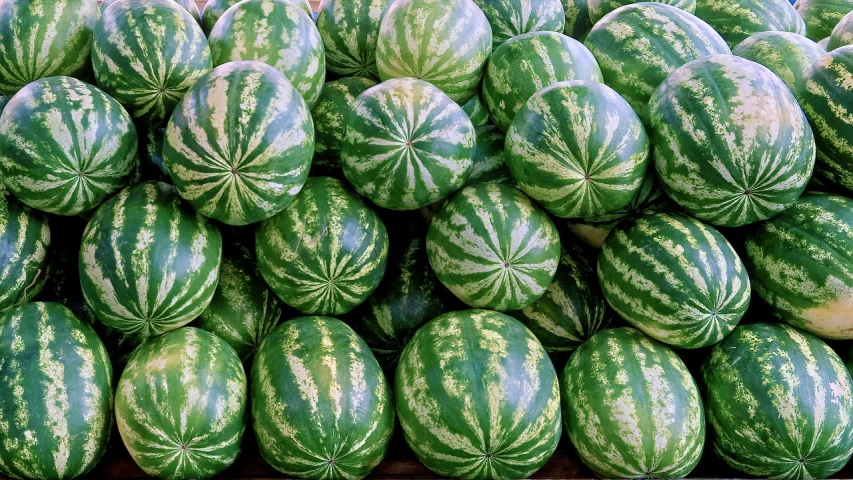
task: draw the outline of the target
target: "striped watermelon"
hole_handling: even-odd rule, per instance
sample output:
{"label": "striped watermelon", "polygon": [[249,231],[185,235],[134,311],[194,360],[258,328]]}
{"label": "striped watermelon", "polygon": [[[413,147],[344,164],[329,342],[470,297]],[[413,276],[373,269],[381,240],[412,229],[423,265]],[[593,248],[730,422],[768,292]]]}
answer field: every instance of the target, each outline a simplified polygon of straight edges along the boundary
{"label": "striped watermelon", "polygon": [[346,313],[366,300],[379,284],[385,271],[388,253],[388,237],[384,226],[378,216],[357,196],[338,180],[326,177],[313,177],[308,179],[303,190],[285,210],[260,224],[256,234],[258,266],[261,273],[274,292],[288,305],[306,314],[337,315]]}
{"label": "striped watermelon", "polygon": [[[224,14],[226,10],[240,2],[242,0],[207,0],[202,13],[202,26],[205,34],[209,34],[220,17]],[[313,18],[313,12],[309,0],[286,0],[300,7],[308,16]]]}
{"label": "striped watermelon", "polygon": [[702,366],[701,373],[705,386],[708,422],[717,455],[729,465],[751,475],[766,478],[826,478],[837,472],[847,463],[853,452],[853,423],[850,418],[853,407],[853,389],[850,375],[839,356],[816,337],[782,324],[759,323],[741,326],[714,348]]}
{"label": "striped watermelon", "polygon": [[[195,0],[173,0],[186,10],[187,10],[200,26],[202,25],[200,13],[197,5]],[[103,11],[110,6],[119,0],[101,0],[101,11]]]}
{"label": "striped watermelon", "polygon": [[413,77],[427,81],[443,91],[455,101],[463,104],[476,95],[492,45],[491,29],[488,20],[479,7],[471,0],[397,0],[386,9],[380,25],[376,55],[377,69],[382,80],[405,77]]}
{"label": "striped watermelon", "polygon": [[612,315],[601,292],[596,275],[594,259],[591,252],[581,246],[568,236],[563,236],[562,241],[562,250],[558,267],[553,281],[544,295],[533,304],[510,314],[527,326],[540,341],[547,352],[552,355],[570,353],[596,333],[609,325]]}
{"label": "striped watermelon", "polygon": [[800,15],[804,18],[808,37],[815,41],[818,41],[829,36],[836,25],[841,21],[844,16],[853,11],[853,0],[797,0],[795,7]]}
{"label": "striped watermelon", "polygon": [[582,461],[601,478],[678,478],[686,476],[697,464],[703,452],[705,437],[705,421],[702,400],[697,386],[686,366],[672,350],[631,328],[616,328],[602,331],[580,346],[572,356],[561,377],[562,409],[567,432]]}
{"label": "striped watermelon", "polygon": [[734,2],[730,0],[696,0],[696,15],[710,24],[724,38],[732,48],[755,33],[767,31],[782,31],[805,35],[806,31],[805,22],[788,0],[738,0]]}
{"label": "striped watermelon", "polygon": [[221,253],[221,238],[218,230],[201,216],[183,204],[174,187],[160,182],[145,182],[125,189],[102,205],[92,217],[84,232],[79,259],[80,279],[85,299],[100,321],[124,333],[146,336],[158,335],[188,323],[204,311],[213,297],[218,277]]}
{"label": "striped watermelon", "polygon": [[38,295],[45,282],[48,266],[48,250],[51,244],[51,230],[46,216],[23,205],[13,197],[7,194],[0,194],[0,312],[21,304]]}
{"label": "striped watermelon", "polygon": [[136,160],[138,138],[136,130],[130,117],[120,104],[98,89],[71,77],[49,77],[29,84],[10,101],[0,119],[0,170],[7,187],[25,204],[47,212],[62,215],[75,215],[89,211],[128,183]]}
{"label": "striped watermelon", "polygon": [[482,183],[502,183],[514,186],[515,181],[511,175],[506,165],[505,144],[505,134],[497,127],[492,124],[475,128],[476,144],[472,154],[473,166],[469,177],[466,186],[470,186]]}
{"label": "striped watermelon", "polygon": [[374,80],[360,77],[348,77],[326,83],[320,96],[311,111],[315,132],[315,154],[312,165],[312,173],[316,176],[318,174],[340,176],[342,172],[340,153],[343,141],[346,118],[359,95],[377,84]]}
{"label": "striped watermelon", "polygon": [[[611,12],[623,6],[638,3],[638,0],[589,0],[588,5],[590,18],[594,25],[598,23],[601,19]],[[695,12],[698,0],[651,0],[652,2],[670,5],[680,9],[691,14]]]}
{"label": "striped watermelon", "polygon": [[408,444],[422,463],[438,475],[461,478],[526,478],[545,464],[555,450],[561,434],[560,397],[557,374],[545,351],[533,334],[518,321],[503,314],[484,310],[468,310],[442,315],[418,330],[403,352],[395,377],[395,395],[399,419]]}
{"label": "striped watermelon", "polygon": [[840,22],[833,29],[827,44],[827,50],[831,51],[844,46],[853,45],[853,11],[844,16]]}
{"label": "striped watermelon", "polygon": [[251,371],[252,418],[259,448],[264,459],[283,474],[307,478],[333,478],[362,479],[384,458],[394,429],[394,410],[391,391],[379,365],[364,342],[344,322],[328,317],[303,317],[286,322],[266,338],[260,347]]}
{"label": "striped watermelon", "polygon": [[284,209],[299,192],[307,179],[314,151],[314,129],[309,109],[299,94],[285,76],[270,66],[257,61],[237,61],[219,66],[195,84],[176,108],[167,126],[163,151],[165,164],[180,195],[201,213],[229,225],[247,225],[269,218]]}
{"label": "striped watermelon", "polygon": [[792,205],[802,193],[812,173],[815,154],[814,138],[804,115],[792,93],[780,78],[761,65],[731,55],[713,55],[693,61],[678,69],[665,80],[652,97],[649,107],[655,166],[667,194],[690,214],[715,225],[735,227],[770,218]]}
{"label": "striped watermelon", "polygon": [[[469,117],[475,127],[479,127],[490,124],[491,122],[487,108],[483,100],[481,91],[478,91],[478,93],[462,106],[463,110]],[[2,111],[2,104],[0,104],[0,111]]]}
{"label": "striped watermelon", "polygon": [[240,453],[240,443],[246,426],[247,380],[238,356],[226,342],[213,334],[187,326],[146,342],[132,355],[116,387],[116,419],[120,435],[130,455],[143,471],[152,476],[175,479],[210,478],[231,465]]}
{"label": "striped watermelon", "polygon": [[723,38],[702,20],[678,8],[661,3],[639,3],[624,7],[612,13],[595,25],[584,43],[593,54],[601,67],[605,83],[620,93],[643,119],[647,121],[647,106],[652,93],[674,70],[690,61],[707,55],[731,53]]}
{"label": "striped watermelon", "polygon": [[379,78],[376,62],[376,49],[381,17],[387,5],[395,0],[323,0],[318,14],[316,23],[325,47],[327,67],[330,71],[343,76],[353,76],[375,79]]}
{"label": "striped watermelon", "polygon": [[635,196],[647,171],[650,145],[642,122],[629,105],[617,92],[599,82],[573,81],[556,83],[534,94],[518,112],[507,133],[506,142],[506,163],[519,188],[555,216],[563,218],[584,218],[624,208]]}
{"label": "striped watermelon", "polygon": [[94,29],[99,17],[99,9],[96,0],[4,0],[0,5],[0,92],[12,95],[32,81],[51,76],[83,76],[88,73],[90,52]]}
{"label": "striped watermelon", "polygon": [[473,124],[463,110],[439,89],[424,81],[411,78],[389,80],[364,92],[357,98],[345,120],[346,126],[341,153],[344,174],[357,191],[380,207],[396,210],[414,210],[442,200],[463,186],[469,177],[473,165],[472,153],[476,140]]}
{"label": "striped watermelon", "polygon": [[736,46],[733,50],[734,54],[760,64],[768,68],[780,77],[792,91],[796,91],[796,87],[799,81],[804,78],[808,69],[817,59],[826,54],[826,50],[816,43],[797,33],[772,31],[754,34]]}
{"label": "striped watermelon", "polygon": [[853,200],[841,196],[821,195],[806,195],[787,211],[751,231],[746,238],[744,261],[759,295],[770,305],[773,312],[779,319],[822,337],[833,339],[853,339],[853,263]]}
{"label": "striped watermelon", "polygon": [[560,242],[556,228],[549,217],[519,190],[503,184],[484,183],[462,189],[443,205],[433,218],[427,236],[427,251],[430,263],[440,281],[461,300],[472,307],[503,311],[519,310],[533,303],[543,295],[551,283],[559,262]]}
{"label": "striped watermelon", "polygon": [[566,15],[561,0],[474,0],[486,16],[491,26],[492,34],[492,49],[496,48],[506,41],[515,36],[534,31],[552,31],[562,33],[565,28]]}
{"label": "striped watermelon", "polygon": [[740,258],[723,235],[711,227],[681,213],[655,213],[625,222],[614,230],[605,242],[598,260],[598,274],[605,297],[612,308],[632,325],[656,340],[682,348],[700,348],[718,343],[735,328],[749,306],[751,291],[750,279]]}
{"label": "striped watermelon", "polygon": [[309,107],[313,106],[320,94],[325,80],[326,68],[323,42],[311,18],[303,14],[300,8],[286,0],[245,0],[226,11],[217,22],[208,38],[215,66],[238,60],[257,60],[267,63],[283,73],[305,100]]}
{"label": "striped watermelon", "polygon": [[56,303],[31,303],[6,311],[0,318],[0,430],[0,473],[12,478],[47,479],[73,478],[85,474],[95,466],[106,450],[112,426],[112,367],[103,344],[93,329],[79,319],[68,309]]}
{"label": "striped watermelon", "polygon": [[579,41],[583,42],[593,25],[589,16],[588,5],[588,0],[563,0],[565,12],[565,25],[564,34]]}
{"label": "striped watermelon", "polygon": [[532,95],[543,88],[562,81],[577,80],[602,81],[601,71],[594,57],[581,43],[562,34],[551,32],[531,32],[510,39],[495,50],[488,64],[482,87],[483,97],[493,122],[504,131],[508,129],[517,113]]}
{"label": "striped watermelon", "polygon": [[819,150],[814,176],[831,188],[842,190],[848,194],[853,194],[853,117],[853,85],[849,80],[853,73],[853,46],[845,46],[837,49],[819,58],[807,71],[803,80],[798,84],[797,97],[812,126]]}
{"label": "striped watermelon", "polygon": [[168,183],[172,181],[164,162],[163,155],[163,149],[165,138],[165,126],[155,126],[143,124],[137,125],[138,139],[138,152],[139,158],[138,173],[139,181],[162,181]]}

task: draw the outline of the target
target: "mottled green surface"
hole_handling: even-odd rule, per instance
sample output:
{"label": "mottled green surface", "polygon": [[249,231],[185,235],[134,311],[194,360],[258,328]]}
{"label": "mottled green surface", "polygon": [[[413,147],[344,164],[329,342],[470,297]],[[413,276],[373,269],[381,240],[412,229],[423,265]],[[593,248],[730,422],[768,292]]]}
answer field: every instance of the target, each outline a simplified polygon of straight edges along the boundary
{"label": "mottled green surface", "polygon": [[[232,6],[237,4],[241,0],[207,0],[202,13],[202,26],[205,34],[209,35],[219,18]],[[312,10],[309,0],[284,0],[296,5],[310,17],[313,17]]]}
{"label": "mottled green surface", "polygon": [[52,240],[50,227],[46,216],[23,205],[13,197],[7,194],[0,194],[0,312],[9,309],[37,296],[44,284],[47,276],[49,258],[48,253]]}
{"label": "mottled green surface", "polygon": [[771,31],[754,34],[733,48],[733,54],[763,65],[778,75],[788,86],[791,90],[796,92],[797,84],[805,77],[806,73],[813,63],[826,53],[825,49],[808,38],[796,33]]}
{"label": "mottled green surface", "polygon": [[491,25],[493,50],[514,36],[535,31],[552,31],[562,33],[565,28],[566,15],[561,0],[473,0],[483,11]]}
{"label": "mottled green surface", "polygon": [[728,43],[732,48],[753,34],[766,31],[782,31],[805,35],[806,27],[804,20],[788,0],[696,0],[696,16],[706,21],[725,38]]}
{"label": "mottled green surface", "polygon": [[378,79],[379,75],[376,64],[376,51],[380,22],[387,5],[395,0],[324,0],[318,13],[316,24],[325,46],[327,67],[330,71],[343,76],[352,76]]}
{"label": "mottled green surface", "polygon": [[[636,0],[590,0],[588,3],[591,21],[595,24],[599,22],[603,17],[615,10],[623,6],[635,3],[640,3]],[[666,4],[680,9],[691,14],[695,12],[698,0],[651,0],[651,2]]]}
{"label": "mottled green surface", "polygon": [[853,10],[853,0],[798,0],[795,6],[799,13],[804,18],[806,25],[806,29],[808,37],[815,41],[829,37],[833,29],[842,19],[846,15]]}
{"label": "mottled green surface", "polygon": [[315,176],[320,175],[329,175],[340,176],[342,172],[340,155],[346,124],[345,120],[358,96],[368,89],[377,85],[376,81],[367,78],[357,77],[348,77],[326,83],[320,96],[311,111],[315,133],[315,154],[312,164],[311,172]]}

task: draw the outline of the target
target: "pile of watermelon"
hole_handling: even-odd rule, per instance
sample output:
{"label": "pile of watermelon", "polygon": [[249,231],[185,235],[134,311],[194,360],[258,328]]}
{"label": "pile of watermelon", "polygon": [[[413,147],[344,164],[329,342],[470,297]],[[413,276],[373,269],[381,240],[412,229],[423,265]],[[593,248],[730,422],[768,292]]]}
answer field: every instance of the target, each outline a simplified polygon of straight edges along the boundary
{"label": "pile of watermelon", "polygon": [[71,478],[91,472],[118,438],[144,473],[167,479],[213,478],[233,464],[248,441],[284,476],[360,480],[381,463],[393,438],[404,438],[420,462],[438,475],[461,478],[524,478],[538,471],[562,444],[600,478],[688,477],[705,452],[746,475],[776,478],[823,478],[841,471],[853,452],[853,157],[853,0],[450,0],[323,0],[315,13],[307,0],[209,0],[201,10],[190,0],[0,0],[0,473],[11,478]]}

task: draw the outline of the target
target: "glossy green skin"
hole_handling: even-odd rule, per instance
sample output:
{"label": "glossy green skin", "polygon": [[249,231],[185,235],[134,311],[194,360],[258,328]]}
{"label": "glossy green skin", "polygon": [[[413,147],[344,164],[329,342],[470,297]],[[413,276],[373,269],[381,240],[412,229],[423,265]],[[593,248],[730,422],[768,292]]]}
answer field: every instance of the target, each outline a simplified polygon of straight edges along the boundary
{"label": "glossy green skin", "polygon": [[265,62],[283,73],[301,95],[310,108],[315,104],[323,88],[326,72],[324,44],[314,23],[299,7],[288,1],[276,0],[248,0],[228,9],[220,18],[208,36],[215,66],[238,60],[256,60]]}
{"label": "glossy green skin", "polygon": [[642,122],[626,101],[614,90],[598,82],[573,81],[557,83],[543,89],[531,96],[515,117],[507,132],[506,143],[506,164],[519,188],[553,215],[560,218],[583,218],[624,208],[635,196],[647,171],[649,162],[649,140]]}
{"label": "glossy green skin", "polygon": [[815,41],[819,41],[830,36],[833,29],[840,22],[844,16],[853,10],[853,0],[798,0],[795,7],[800,15],[804,18],[806,25],[806,32],[809,38]]}
{"label": "glossy green skin", "polygon": [[844,46],[853,45],[853,9],[851,12],[844,16],[838,24],[834,27],[827,43],[826,50],[831,51]]}
{"label": "glossy green skin", "polygon": [[766,31],[785,31],[805,35],[806,31],[806,24],[794,7],[788,0],[739,0],[735,2],[726,0],[696,0],[696,16],[706,21],[725,38],[728,43],[732,48],[753,34]]}
{"label": "glossy green skin", "polygon": [[327,66],[330,71],[343,76],[351,76],[378,79],[379,75],[376,64],[376,48],[381,18],[388,4],[395,0],[327,0],[322,3],[317,16],[316,24],[325,45]]}
{"label": "glossy green skin", "polygon": [[[639,2],[636,0],[590,0],[588,4],[590,14],[590,18],[593,24],[597,23],[605,16],[620,7]],[[670,5],[691,14],[695,12],[698,0],[651,0],[652,2]]]}
{"label": "glossy green skin", "polygon": [[286,322],[265,339],[258,352],[251,373],[253,422],[260,451],[265,460],[279,471],[290,476],[321,479],[361,479],[380,463],[386,452],[393,432],[395,415],[391,391],[379,365],[367,346],[350,327],[338,320],[328,317],[302,317]]}
{"label": "glossy green skin", "polygon": [[[202,25],[200,11],[199,13],[198,7],[195,0],[173,0],[186,10],[187,10],[200,26]],[[103,11],[114,3],[115,3],[119,0],[101,0],[101,11]]]}
{"label": "glossy green skin", "polygon": [[515,36],[525,33],[536,31],[551,31],[563,33],[565,26],[566,16],[561,0],[473,0],[481,8],[489,21],[492,29],[492,43],[493,49]]}
{"label": "glossy green skin", "polygon": [[315,154],[312,164],[312,172],[314,176],[321,175],[342,175],[342,169],[340,155],[346,123],[346,118],[359,95],[370,88],[377,85],[376,81],[367,78],[355,77],[348,77],[326,83],[318,100],[311,111],[315,132]]}
{"label": "glossy green skin", "polygon": [[589,16],[589,11],[588,0],[563,0],[563,4],[565,11],[565,25],[564,34],[579,41],[583,42],[594,24]]}
{"label": "glossy green skin", "polygon": [[174,187],[160,182],[146,182],[127,188],[103,204],[92,217],[84,232],[79,258],[80,280],[85,299],[99,320],[123,333],[145,336],[158,335],[187,324],[203,312],[212,299],[218,279],[222,242],[218,229],[181,201]]}
{"label": "glossy green skin", "polygon": [[585,40],[585,46],[592,52],[601,68],[605,83],[620,93],[643,119],[647,123],[647,105],[654,90],[677,68],[695,59],[712,54],[727,54],[731,52],[725,41],[710,25],[683,10],[667,4],[654,2],[635,4],[621,8],[618,12],[613,12],[595,25]]}
{"label": "glossy green skin", "polygon": [[[226,10],[240,2],[240,0],[207,0],[202,13],[202,28],[206,35],[209,35],[218,19],[224,14]],[[298,6],[310,17],[312,17],[312,9],[309,0],[286,0]]]}
{"label": "glossy green skin", "polygon": [[284,211],[260,224],[256,234],[258,265],[260,272],[275,293],[288,305],[306,314],[335,315],[347,313],[367,299],[380,283],[386,267],[388,252],[388,237],[382,221],[360,198],[340,181],[327,177],[311,177],[307,182],[303,190]]}
{"label": "glossy green skin", "polygon": [[557,374],[545,351],[531,332],[515,319],[499,313],[485,310],[469,310],[444,314],[419,329],[403,352],[395,377],[395,392],[398,415],[407,442],[421,462],[439,476],[472,479],[505,478],[526,478],[540,468],[553,455],[560,437],[561,423]]}
{"label": "glossy green skin", "polygon": [[532,95],[543,88],[562,81],[577,80],[602,81],[602,74],[597,62],[589,50],[577,41],[562,34],[551,32],[532,32],[512,38],[497,48],[490,59],[482,85],[483,98],[487,106],[493,122],[504,131],[508,129],[517,113]]}
{"label": "glossy green skin", "polygon": [[12,95],[29,83],[38,79],[53,76],[84,76],[88,71],[88,65],[94,29],[99,17],[97,0],[6,0],[0,8],[0,92]]}
{"label": "glossy green skin", "polygon": [[51,77],[33,82],[20,91],[7,105],[0,120],[0,169],[6,185],[23,203],[46,212],[61,215],[76,215],[87,212],[129,183],[136,160],[138,138],[134,123],[121,105],[99,89],[70,77]]}
{"label": "glossy green skin", "polygon": [[802,479],[807,478],[827,478],[839,471],[849,460],[853,451],[853,423],[850,418],[853,407],[853,393],[850,375],[840,357],[818,338],[783,324],[758,323],[740,326],[711,352],[700,369],[706,395],[708,423],[717,455],[732,467],[757,477]]}
{"label": "glossy green skin", "polygon": [[820,57],[826,54],[826,50],[818,44],[799,34],[788,32],[771,31],[754,34],[733,48],[733,54],[758,63],[768,68],[782,78],[791,90],[796,92],[797,84],[805,77],[808,70]]}
{"label": "glossy green skin", "polygon": [[705,419],[699,390],[689,371],[676,353],[631,327],[603,330],[580,346],[571,357],[561,376],[563,416],[569,437],[586,465],[602,478],[680,478],[690,473],[702,456],[705,439]]}
{"label": "glossy green skin", "polygon": [[31,303],[6,311],[0,318],[0,433],[4,441],[0,444],[0,473],[15,479],[55,479],[72,478],[85,474],[95,466],[106,450],[112,427],[113,392],[112,387],[112,367],[105,348],[95,331],[66,308],[56,303]]}
{"label": "glossy green skin", "polygon": [[[189,88],[212,68],[212,58],[204,33],[189,13],[172,0],[129,0],[117,3],[105,11],[95,29],[92,61],[95,78],[99,86],[123,105],[133,118],[152,124],[166,121],[177,104]],[[139,52],[149,52],[145,56]]]}
{"label": "glossy green skin", "polygon": [[712,55],[695,60],[679,68],[664,81],[652,97],[649,106],[654,162],[663,187],[669,196],[690,214],[713,225],[733,227],[746,225],[772,217],[792,205],[804,191],[813,170],[815,151],[814,136],[797,101],[782,80],[764,66],[731,55]]}
{"label": "glossy green skin", "polygon": [[506,165],[505,144],[505,134],[497,127],[493,125],[486,125],[475,128],[476,138],[476,144],[472,154],[473,166],[469,177],[466,186],[471,186],[481,183],[502,183],[515,186],[515,181]]}
{"label": "glossy green skin", "polygon": [[48,250],[51,244],[51,230],[46,216],[23,205],[13,197],[3,193],[0,197],[0,268],[0,312],[21,304],[37,296],[45,283],[48,266]]}
{"label": "glossy green skin", "polygon": [[239,358],[233,349],[223,340],[209,332],[191,327],[185,327],[148,341],[133,353],[116,387],[116,419],[120,435],[132,458],[149,475],[166,479],[196,479],[211,478],[230,466],[239,454],[247,417],[247,379]]}
{"label": "glossy green skin", "polygon": [[491,123],[491,120],[486,106],[482,98],[481,92],[477,92],[479,93],[473,97],[469,101],[462,105],[463,110],[469,117],[472,123],[475,127],[479,127],[487,125]]}
{"label": "glossy green skin", "polygon": [[415,210],[442,200],[463,186],[469,177],[473,165],[472,153],[476,140],[473,124],[463,110],[439,89],[422,80],[407,78],[389,80],[360,94],[346,118],[346,129],[341,150],[343,173],[358,192],[380,207],[395,210]]}

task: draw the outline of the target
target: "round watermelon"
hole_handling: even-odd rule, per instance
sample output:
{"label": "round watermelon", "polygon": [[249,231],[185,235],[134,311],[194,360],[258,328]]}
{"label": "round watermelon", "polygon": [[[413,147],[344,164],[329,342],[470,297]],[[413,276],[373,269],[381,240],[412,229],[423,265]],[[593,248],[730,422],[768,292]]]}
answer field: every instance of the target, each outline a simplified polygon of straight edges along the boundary
{"label": "round watermelon", "polygon": [[257,60],[267,63],[283,73],[301,95],[310,108],[317,101],[324,84],[326,72],[324,47],[319,32],[311,19],[295,5],[286,0],[246,0],[225,11],[208,36],[214,66],[237,60]]}
{"label": "round watermelon", "polygon": [[507,133],[506,142],[506,163],[518,187],[557,218],[584,218],[624,208],[635,196],[647,171],[650,145],[643,123],[630,106],[617,92],[599,82],[574,81],[556,83],[532,95],[517,114]]}
{"label": "round watermelon", "polygon": [[[490,124],[491,122],[487,108],[483,100],[481,91],[478,91],[478,93],[462,106],[463,109],[470,119],[475,127],[479,127]],[[0,105],[0,111],[2,111],[2,105]]]}
{"label": "round watermelon", "polygon": [[579,41],[583,42],[593,25],[589,15],[589,11],[588,0],[563,0],[563,4],[565,11],[565,25],[564,34]]}
{"label": "round watermelon", "polygon": [[804,196],[790,209],[748,233],[745,242],[745,263],[758,293],[780,320],[825,338],[836,339],[853,339],[853,248],[853,200],[839,196],[813,194]]}
{"label": "round watermelon", "polygon": [[[240,2],[242,0],[207,0],[202,13],[202,24],[203,30],[207,35],[211,32],[219,18],[224,14],[226,10]],[[309,0],[284,0],[299,6],[301,10],[305,12],[308,16],[313,18],[313,10],[310,4]]]}
{"label": "round watermelon", "polygon": [[806,32],[809,38],[816,41],[829,37],[833,29],[841,21],[844,16],[853,11],[853,0],[797,0],[795,7],[800,15],[804,18],[806,26]]}
{"label": "round watermelon", "polygon": [[50,76],[77,76],[81,78],[89,72],[89,59],[95,25],[99,17],[99,9],[96,0],[4,0],[0,6],[0,92],[11,95],[33,81]]}
{"label": "round watermelon", "polygon": [[0,117],[0,171],[7,187],[25,204],[50,213],[62,215],[75,215],[89,211],[128,183],[136,161],[138,137],[131,118],[120,104],[100,90],[71,77],[49,77],[30,84],[13,97]]}
{"label": "round watermelon", "polygon": [[853,453],[853,388],[850,375],[841,359],[832,349],[816,337],[785,325],[766,323],[739,326],[730,336],[713,348],[700,369],[706,395],[708,424],[716,453],[729,466],[754,476],[764,478],[828,478],[845,466]]}
{"label": "round watermelon", "polygon": [[812,173],[815,155],[814,137],[803,112],[786,84],[768,69],[756,63],[731,55],[713,55],[693,61],[679,68],[664,81],[651,98],[649,112],[656,169],[667,194],[691,215],[715,225],[731,227],[741,226],[770,218],[792,205],[804,190]]}
{"label": "round watermelon", "polygon": [[361,479],[380,463],[386,453],[394,428],[394,410],[392,393],[379,365],[367,346],[350,327],[337,319],[326,317],[303,317],[285,322],[262,342],[251,370],[252,419],[259,448],[264,459],[277,470],[287,475],[305,478]]}
{"label": "round watermelon", "polygon": [[315,155],[313,160],[311,172],[317,177],[317,174],[339,176],[343,173],[340,156],[347,116],[351,110],[356,98],[365,91],[377,85],[375,81],[371,79],[358,77],[347,77],[326,83],[320,96],[311,111],[315,132]]}
{"label": "round watermelon", "polygon": [[466,186],[471,186],[481,183],[502,183],[514,186],[515,181],[511,175],[506,165],[505,144],[505,134],[497,127],[491,124],[475,128],[476,138],[476,144],[472,154],[473,166],[469,177]]}
{"label": "round watermelon", "polygon": [[750,279],[742,262],[733,248],[722,234],[694,219],[679,213],[655,213],[627,221],[618,227],[607,237],[598,260],[598,274],[605,297],[612,308],[632,325],[656,340],[682,348],[694,349],[716,344],[735,328],[749,306],[751,291]]}
{"label": "round watermelon", "polygon": [[24,303],[38,295],[45,282],[49,263],[48,253],[51,243],[51,231],[47,217],[23,205],[12,196],[0,193],[0,267],[0,312]]}
{"label": "round watermelon", "polygon": [[382,80],[410,77],[425,80],[441,90],[455,101],[463,104],[477,94],[486,62],[491,52],[492,42],[491,28],[488,20],[480,8],[471,0],[396,0],[385,10],[380,25],[376,55],[377,69]]}
{"label": "round watermelon", "polygon": [[797,84],[804,78],[809,68],[817,59],[826,54],[826,50],[806,37],[796,33],[771,31],[754,34],[736,46],[733,50],[733,54],[760,64],[768,68],[782,79],[792,91],[796,91]]}
{"label": "round watermelon", "polygon": [[201,213],[229,225],[247,225],[269,218],[284,209],[299,192],[307,179],[314,150],[314,129],[309,109],[300,95],[283,74],[266,64],[256,61],[237,61],[219,66],[195,84],[176,108],[167,126],[163,151],[165,164],[180,195]]}
{"label": "round watermelon", "polygon": [[147,475],[170,479],[195,479],[212,477],[230,466],[240,453],[241,440],[246,427],[247,381],[240,359],[228,343],[213,334],[187,326],[146,342],[132,355],[117,384],[115,404],[116,420],[121,437],[130,455]]}
{"label": "round watermelon", "polygon": [[601,478],[681,478],[690,473],[700,460],[705,443],[705,420],[702,400],[697,386],[687,368],[675,352],[632,328],[623,327],[600,332],[580,346],[571,357],[561,376],[562,409],[566,430],[582,461]]}
{"label": "round watermelon", "polygon": [[581,43],[560,33],[548,32],[531,32],[510,39],[495,50],[488,64],[482,87],[483,97],[493,122],[504,131],[508,129],[517,113],[532,95],[543,88],[559,82],[573,80],[602,81],[601,71],[594,57]]}
{"label": "round watermelon", "polygon": [[474,0],[486,16],[491,26],[492,34],[492,48],[496,48],[506,41],[515,36],[534,31],[552,31],[562,33],[565,28],[566,15],[561,0]]}
{"label": "round watermelon", "polygon": [[503,311],[519,310],[533,303],[544,294],[552,281],[559,262],[560,242],[556,228],[547,214],[520,191],[507,185],[492,183],[482,183],[464,189],[449,199],[433,217],[427,236],[427,252],[430,263],[440,281],[461,300],[472,307]]}
{"label": "round watermelon", "polygon": [[418,330],[403,352],[395,376],[395,395],[399,419],[407,442],[422,463],[438,475],[460,478],[526,478],[543,466],[556,449],[561,434],[560,395],[557,374],[546,352],[534,335],[517,320],[500,313],[484,310],[468,310],[442,315]]}
{"label": "round watermelon", "polygon": [[106,450],[112,426],[113,393],[112,388],[112,367],[104,345],[90,326],[76,317],[70,310],[57,303],[28,303],[0,314],[0,428],[3,440],[0,444],[0,473],[15,479],[64,479],[84,475],[96,465]]}
{"label": "round watermelon", "polygon": [[[640,2],[636,0],[589,0],[588,5],[590,18],[594,25],[611,12],[623,6]],[[652,2],[670,5],[693,15],[697,7],[697,2],[702,0],[651,0]]]}
{"label": "round watermelon", "polygon": [[[200,13],[197,5],[195,0],[172,0],[188,11],[200,26],[202,25]],[[105,10],[110,6],[119,0],[101,0],[101,11]]]}
{"label": "round watermelon", "polygon": [[95,28],[92,61],[94,72],[98,85],[127,108],[132,117],[153,124],[166,121],[177,103],[195,82],[212,68],[210,49],[201,29],[189,13],[172,0],[122,0],[106,10]]}
{"label": "round watermelon", "polygon": [[732,53],[723,38],[703,21],[681,9],[662,3],[637,3],[618,9],[596,24],[586,38],[585,44],[593,54],[601,66],[604,82],[622,95],[642,118],[647,121],[647,106],[652,93],[674,70],[688,62],[707,55]]}
{"label": "round watermelon", "polygon": [[472,153],[476,140],[473,124],[463,110],[438,88],[424,81],[412,78],[389,80],[364,92],[357,98],[345,120],[346,127],[341,150],[341,159],[345,176],[358,192],[380,207],[396,210],[414,210],[442,200],[463,186],[469,177],[473,163]]}
{"label": "round watermelon", "polygon": [[806,31],[805,22],[788,0],[697,0],[695,14],[710,24],[728,43],[732,48],[747,38],[756,33],[768,31],[781,31],[805,35]]}
{"label": "round watermelon", "polygon": [[833,29],[827,44],[827,50],[832,51],[838,48],[845,46],[853,45],[853,9],[851,12],[844,16],[840,22]]}
{"label": "round watermelon", "polygon": [[345,314],[366,300],[380,283],[386,267],[388,252],[388,237],[382,221],[364,202],[340,181],[327,177],[311,177],[295,200],[279,214],[261,223],[256,235],[258,266],[261,273],[274,292],[288,305],[306,314],[333,315]]}
{"label": "round watermelon", "polygon": [[376,50],[381,17],[387,5],[395,0],[364,0],[360,1],[344,0],[324,0],[319,10],[316,23],[325,47],[327,68],[331,71],[342,76],[352,76],[379,79],[376,61]]}
{"label": "round watermelon", "polygon": [[145,182],[127,188],[103,204],[92,217],[84,232],[79,259],[80,280],[85,299],[99,320],[123,333],[149,336],[161,334],[190,322],[205,310],[213,296],[218,278],[222,244],[218,229],[184,204],[172,186],[158,182]]}

